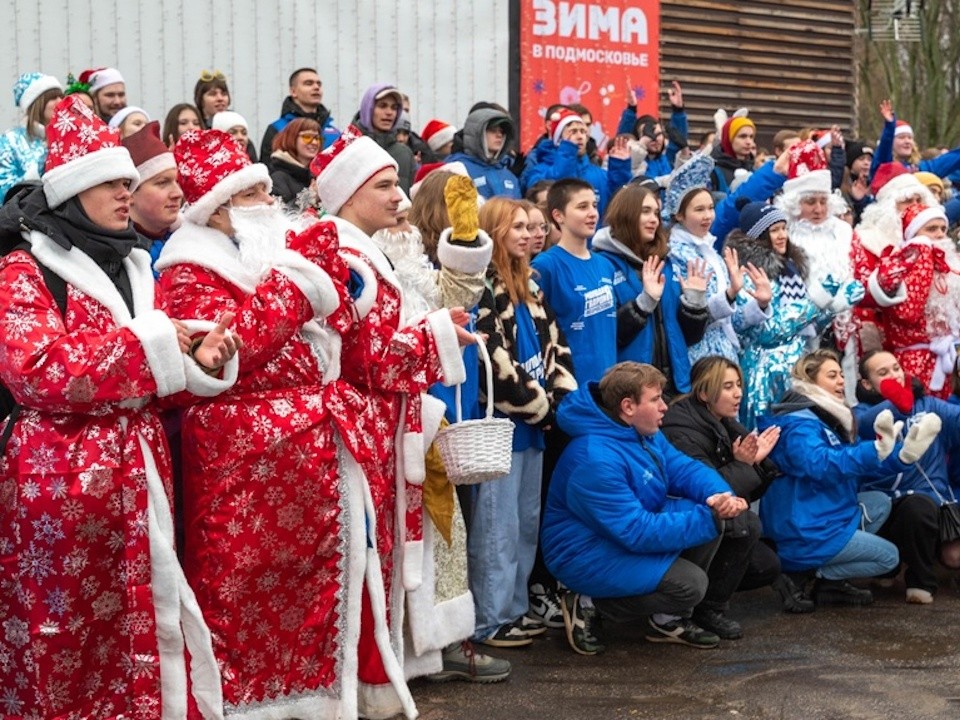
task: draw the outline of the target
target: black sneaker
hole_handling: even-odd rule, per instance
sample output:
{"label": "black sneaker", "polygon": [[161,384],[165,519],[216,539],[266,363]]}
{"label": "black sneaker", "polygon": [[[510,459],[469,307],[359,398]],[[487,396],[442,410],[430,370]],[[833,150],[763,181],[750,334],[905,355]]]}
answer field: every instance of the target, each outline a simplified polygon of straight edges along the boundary
{"label": "black sneaker", "polygon": [[692,619],[699,627],[713,633],[722,639],[732,640],[743,638],[743,632],[740,624],[724,615],[722,611],[706,607],[696,607]]}
{"label": "black sneaker", "polygon": [[818,579],[814,592],[815,601],[819,605],[830,604],[859,606],[870,605],[874,599],[870,590],[858,588],[845,580],[836,580]]}
{"label": "black sneaker", "polygon": [[650,616],[649,623],[651,630],[645,635],[648,641],[656,643],[672,643],[681,644],[700,649],[711,649],[718,646],[720,639],[717,635],[698,626],[690,618],[678,618],[662,625],[657,623]]}
{"label": "black sneaker", "polygon": [[494,647],[513,648],[529,645],[533,642],[529,634],[513,623],[509,623],[502,626],[491,636],[481,641],[483,644]]}
{"label": "black sneaker", "polygon": [[529,589],[529,610],[527,615],[532,618],[541,621],[546,628],[563,628],[564,624],[559,595],[553,588],[548,588],[540,583],[533,583]]}
{"label": "black sneaker", "polygon": [[541,620],[525,615],[518,619],[514,624],[521,628],[528,636],[533,637],[538,636],[546,632],[547,628],[545,624]]}
{"label": "black sneaker", "polygon": [[426,676],[431,682],[444,682],[452,680],[461,680],[483,684],[503,681],[510,675],[511,665],[508,661],[483,654],[469,641],[464,641],[459,643],[455,643],[444,649],[442,654],[443,668],[441,672]]}
{"label": "black sneaker", "polygon": [[567,591],[561,602],[562,613],[568,642],[572,649],[579,654],[591,656],[605,651],[605,647],[596,635],[599,629],[599,615],[594,607],[583,607],[580,602],[580,594]]}
{"label": "black sneaker", "polygon": [[792,613],[806,613],[813,612],[816,606],[814,602],[804,594],[788,574],[781,574],[772,584],[772,588],[777,592],[781,599],[784,611]]}

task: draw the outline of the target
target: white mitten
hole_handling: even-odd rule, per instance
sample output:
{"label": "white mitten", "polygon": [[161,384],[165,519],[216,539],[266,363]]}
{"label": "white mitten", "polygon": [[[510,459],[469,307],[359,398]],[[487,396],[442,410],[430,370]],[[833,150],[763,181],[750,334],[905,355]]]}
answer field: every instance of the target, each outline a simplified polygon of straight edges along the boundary
{"label": "white mitten", "polygon": [[888,408],[879,413],[875,419],[873,426],[876,434],[875,446],[879,460],[883,461],[890,455],[893,449],[897,438],[902,429],[903,425],[902,421],[894,423],[893,414]]}
{"label": "white mitten", "polygon": [[911,426],[901,448],[898,456],[902,463],[912,464],[918,461],[927,450],[936,438],[942,426],[942,422],[938,415],[931,413],[926,413]]}

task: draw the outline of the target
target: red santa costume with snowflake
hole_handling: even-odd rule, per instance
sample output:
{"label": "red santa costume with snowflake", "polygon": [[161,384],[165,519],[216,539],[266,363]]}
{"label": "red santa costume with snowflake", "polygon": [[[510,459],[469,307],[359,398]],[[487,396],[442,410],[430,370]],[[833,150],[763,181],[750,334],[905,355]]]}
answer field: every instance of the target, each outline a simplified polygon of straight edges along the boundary
{"label": "red santa costume with snowflake", "polygon": [[[882,291],[890,295],[900,285],[906,297],[902,303],[883,309],[880,318],[887,349],[893,352],[906,372],[919,379],[930,394],[945,399],[949,397],[951,390],[949,379],[957,357],[955,344],[960,341],[960,258],[952,239],[946,235],[947,220],[943,208],[938,204],[930,207],[917,204],[909,206],[903,214],[903,240],[894,248],[889,248],[878,262],[874,280]],[[939,232],[924,227],[935,221],[941,221]]]}
{"label": "red santa costume with snowflake", "polygon": [[[83,192],[125,178],[135,189],[139,175],[119,137],[74,96],[60,100],[46,129],[49,149],[42,189],[20,195],[0,212],[4,251],[25,239],[31,251],[16,250],[0,259],[0,375],[21,408],[7,420],[9,440],[0,464],[0,705],[6,718],[146,718],[223,717],[220,679],[206,626],[175,555],[171,509],[170,460],[155,401],[185,391],[210,396],[228,388],[236,376],[237,360],[232,360],[222,381],[208,376],[181,349],[175,326],[158,305],[148,253],[138,249],[132,225],[123,231],[106,229],[88,216]],[[34,258],[64,281],[67,306],[61,311]],[[193,331],[213,327],[194,323]]]}
{"label": "red santa costume with snowflake", "polygon": [[[359,320],[355,330],[343,336],[342,376],[367,396],[370,406],[373,459],[362,464],[369,486],[370,555],[360,641],[361,658],[360,683],[370,717],[388,717],[402,708],[409,718],[417,714],[411,698],[403,694],[397,682],[405,673],[403,630],[405,592],[418,589],[423,581],[424,563],[433,561],[424,555],[422,485],[425,474],[424,457],[440,423],[444,407],[439,401],[422,397],[427,388],[439,380],[448,385],[463,381],[465,374],[456,333],[447,310],[441,309],[414,317],[405,306],[401,282],[390,262],[364,229],[338,215],[345,207],[383,219],[394,214],[401,198],[395,188],[396,162],[375,143],[351,127],[329,148],[318,154],[311,165],[323,209],[332,215],[338,234],[340,253],[363,286],[355,300]],[[387,182],[386,190],[368,204],[370,188]],[[443,666],[438,652],[433,663],[416,672],[436,672]],[[371,577],[379,564],[380,582]],[[387,225],[366,228],[372,233]]]}
{"label": "red santa costume with snowflake", "polygon": [[863,347],[864,342],[872,342],[868,337],[871,326],[880,329],[879,316],[882,310],[903,302],[906,297],[904,287],[898,284],[892,297],[883,292],[876,280],[876,273],[879,261],[884,252],[900,243],[903,231],[901,223],[902,208],[911,201],[919,200],[921,204],[932,207],[937,204],[931,192],[924,186],[899,162],[881,164],[871,184],[871,191],[876,200],[864,210],[861,221],[855,230],[852,248],[852,259],[856,278],[864,284],[868,291],[864,300],[855,308],[854,313],[861,329],[861,350],[868,349]]}
{"label": "red santa costume with snowflake", "polygon": [[[787,215],[789,240],[804,251],[808,262],[807,287],[811,299],[821,308],[830,308],[835,314],[832,327],[835,342],[841,353],[848,400],[855,405],[857,353],[857,325],[851,309],[858,294],[862,296],[862,285],[855,294],[852,289],[858,284],[854,276],[851,255],[853,228],[838,217],[845,208],[842,198],[831,191],[831,177],[822,151],[813,141],[805,141],[791,147],[788,180],[784,183],[782,195],[774,202]],[[815,221],[801,217],[801,201],[809,195],[826,196],[828,210],[821,219]]]}

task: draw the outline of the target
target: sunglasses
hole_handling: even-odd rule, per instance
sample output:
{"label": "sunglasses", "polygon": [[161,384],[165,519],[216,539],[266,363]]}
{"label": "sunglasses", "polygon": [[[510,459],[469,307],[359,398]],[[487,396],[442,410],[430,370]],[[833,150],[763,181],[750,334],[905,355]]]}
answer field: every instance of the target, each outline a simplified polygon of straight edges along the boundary
{"label": "sunglasses", "polygon": [[205,82],[209,82],[215,80],[225,80],[225,76],[222,72],[218,70],[214,70],[213,72],[206,70],[202,70],[199,77],[200,81]]}
{"label": "sunglasses", "polygon": [[303,132],[298,134],[299,139],[303,141],[306,144],[314,144],[319,143],[320,139],[319,134],[307,132]]}

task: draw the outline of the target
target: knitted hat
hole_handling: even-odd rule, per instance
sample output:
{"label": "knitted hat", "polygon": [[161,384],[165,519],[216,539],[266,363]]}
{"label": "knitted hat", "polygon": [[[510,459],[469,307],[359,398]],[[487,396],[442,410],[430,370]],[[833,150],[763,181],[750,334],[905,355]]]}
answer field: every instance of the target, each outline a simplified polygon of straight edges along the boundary
{"label": "knitted hat", "polygon": [[424,126],[421,136],[432,151],[437,152],[445,145],[452,141],[457,130],[455,127],[437,119],[432,119]]}
{"label": "knitted hat", "polygon": [[786,223],[787,219],[783,211],[773,205],[761,202],[750,202],[741,209],[739,221],[740,230],[749,237],[755,240],[775,224],[782,222]]}
{"label": "knitted hat", "polygon": [[933,207],[929,207],[924,205],[915,203],[907,207],[902,214],[903,239],[906,243],[914,238],[920,230],[928,223],[937,219],[947,222],[947,218],[943,207],[938,205]]}
{"label": "knitted hat", "polygon": [[369,179],[382,170],[389,167],[396,170],[398,166],[396,161],[372,139],[363,135],[359,129],[351,125],[346,128],[338,139],[329,147],[317,154],[310,165],[311,173],[315,176],[318,194],[325,211],[336,215],[342,207]]}
{"label": "knitted hat", "polygon": [[877,203],[901,197],[905,192],[909,196],[911,191],[922,187],[921,183],[899,162],[888,162],[880,165],[875,173],[870,186],[871,193],[875,196]]}
{"label": "knitted hat", "polygon": [[564,129],[570,124],[574,122],[583,122],[581,115],[568,108],[563,108],[553,113],[550,118],[550,135],[554,144],[559,146]]}
{"label": "knitted hat", "polygon": [[791,193],[831,193],[832,189],[831,175],[827,167],[823,152],[811,139],[795,144],[789,151],[789,158],[788,179],[784,182],[783,189],[784,194]]}
{"label": "knitted hat", "polygon": [[911,126],[905,121],[897,120],[895,125],[894,136],[898,136],[900,135],[907,134],[914,135],[913,130]]}
{"label": "knitted hat", "polygon": [[57,78],[37,72],[21,74],[14,85],[13,92],[15,105],[22,111],[26,112],[32,103],[48,90],[57,89],[62,91],[62,86]]}
{"label": "knitted hat", "polygon": [[110,128],[74,94],[59,101],[46,128],[48,151],[42,183],[48,204],[51,208],[56,207],[83,191],[103,183],[125,178],[131,180],[131,193],[139,182],[139,176],[128,151],[121,144],[118,131]]}
{"label": "knitted hat", "polygon": [[873,158],[874,152],[873,148],[860,141],[848,141],[845,145],[846,165],[848,169],[852,169],[854,162],[859,158],[865,155],[869,155]]}
{"label": "knitted hat", "polygon": [[246,129],[249,129],[248,123],[243,116],[236,112],[232,111],[222,111],[214,114],[211,120],[211,129],[221,130],[219,131],[227,132],[234,127],[241,126]]}
{"label": "knitted hat", "polygon": [[131,135],[122,140],[122,144],[129,152],[139,174],[141,183],[164,171],[178,168],[173,154],[162,141],[160,137],[160,125],[158,121],[152,121]]}
{"label": "knitted hat", "polygon": [[709,155],[701,154],[695,154],[691,159],[673,172],[669,179],[665,194],[664,213],[666,217],[674,217],[677,213],[684,197],[692,191],[706,189],[712,172],[715,166],[715,162]]}
{"label": "knitted hat", "polygon": [[942,178],[931,172],[919,171],[913,173],[913,177],[926,187],[930,189],[936,186],[943,192],[945,189],[945,185]]}
{"label": "knitted hat", "polygon": [[412,129],[412,124],[410,120],[410,116],[404,111],[401,111],[399,118],[394,129],[397,131],[403,131],[410,133]]}
{"label": "knitted hat", "polygon": [[233,195],[261,183],[265,185],[268,192],[272,189],[272,182],[267,167],[260,163],[253,164],[246,153],[231,136],[221,131],[212,129],[203,131],[191,130],[181,136],[173,148],[178,170],[178,180],[188,204],[183,214],[186,219],[199,225],[205,225],[217,208],[230,200]]}
{"label": "knitted hat", "polygon": [[103,67],[84,71],[79,78],[81,82],[89,84],[89,91],[92,95],[108,85],[125,82],[119,71],[113,68]]}
{"label": "knitted hat", "polygon": [[755,123],[749,117],[745,116],[733,116],[726,121],[723,126],[720,135],[721,148],[724,154],[733,157],[735,153],[732,146],[732,142],[739,131],[745,127],[751,127],[756,131]]}
{"label": "knitted hat", "polygon": [[148,113],[140,107],[128,105],[116,112],[110,119],[108,125],[112,128],[119,129],[124,120],[130,115],[134,113],[139,113],[143,114],[149,123],[151,119]]}

